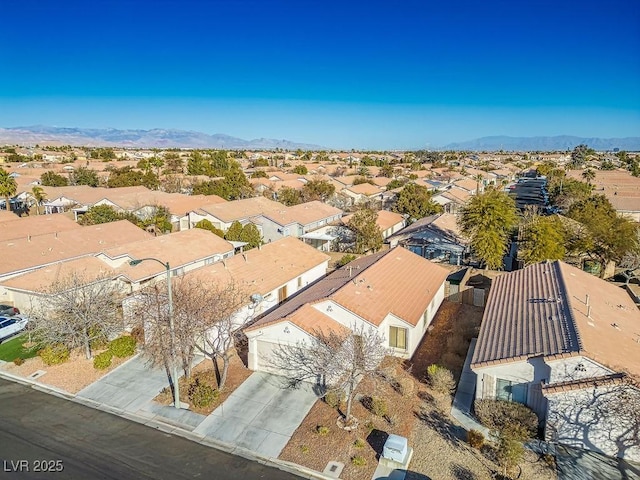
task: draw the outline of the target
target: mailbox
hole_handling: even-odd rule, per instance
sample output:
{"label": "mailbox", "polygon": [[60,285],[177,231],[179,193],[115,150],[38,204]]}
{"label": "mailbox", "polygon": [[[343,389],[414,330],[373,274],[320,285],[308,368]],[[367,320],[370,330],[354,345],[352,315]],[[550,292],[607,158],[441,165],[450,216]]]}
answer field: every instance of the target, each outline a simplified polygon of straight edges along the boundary
{"label": "mailbox", "polygon": [[392,460],[399,463],[404,463],[408,454],[408,443],[407,438],[394,434],[390,434],[385,443],[383,449],[383,456],[385,459]]}

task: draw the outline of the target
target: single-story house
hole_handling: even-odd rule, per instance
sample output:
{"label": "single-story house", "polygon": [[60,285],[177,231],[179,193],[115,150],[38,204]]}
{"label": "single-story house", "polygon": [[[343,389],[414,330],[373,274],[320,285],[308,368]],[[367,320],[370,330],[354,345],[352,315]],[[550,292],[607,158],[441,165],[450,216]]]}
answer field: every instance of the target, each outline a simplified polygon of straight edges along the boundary
{"label": "single-story house", "polygon": [[640,444],[637,439],[640,428],[640,392],[630,380],[640,378],[640,312],[625,290],[560,261],[538,263],[495,278],[490,291],[470,369],[477,375],[476,399],[499,399],[523,403],[535,411],[545,428],[545,436],[548,441],[575,446],[634,461],[640,461]]}
{"label": "single-story house", "polygon": [[423,218],[399,231],[387,239],[387,243],[392,247],[400,245],[423,257],[436,262],[445,262],[456,265],[461,264],[470,255],[470,247],[458,228],[456,215],[449,213],[442,213]]}
{"label": "single-story house", "polygon": [[254,370],[273,371],[269,360],[272,353],[281,344],[296,344],[300,342],[310,342],[319,330],[341,330],[345,328],[375,328],[383,338],[384,345],[397,356],[408,358],[413,354],[444,298],[447,270],[420,257],[401,247],[362,257],[342,267],[305,289],[265,315],[245,330],[249,343],[248,367]]}

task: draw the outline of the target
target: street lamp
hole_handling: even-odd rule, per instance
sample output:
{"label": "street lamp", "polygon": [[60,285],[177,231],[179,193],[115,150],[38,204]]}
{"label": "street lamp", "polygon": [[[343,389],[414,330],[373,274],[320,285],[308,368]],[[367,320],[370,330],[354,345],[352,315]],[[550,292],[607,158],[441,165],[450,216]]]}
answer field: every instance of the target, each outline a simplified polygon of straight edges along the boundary
{"label": "street lamp", "polygon": [[179,390],[179,379],[177,371],[176,345],[174,324],[173,311],[173,300],[172,293],[171,272],[169,262],[163,262],[156,258],[148,257],[131,261],[129,263],[130,266],[134,267],[145,261],[149,260],[157,262],[164,266],[166,270],[168,295],[168,306],[169,322],[171,346],[172,379],[174,390],[174,408],[181,409]]}

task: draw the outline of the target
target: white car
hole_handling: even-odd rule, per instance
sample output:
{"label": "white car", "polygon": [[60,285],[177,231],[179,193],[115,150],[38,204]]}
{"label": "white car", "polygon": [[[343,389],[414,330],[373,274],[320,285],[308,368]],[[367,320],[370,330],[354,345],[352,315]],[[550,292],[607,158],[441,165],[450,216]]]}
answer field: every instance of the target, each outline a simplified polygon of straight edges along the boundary
{"label": "white car", "polygon": [[1,341],[20,332],[25,329],[30,319],[18,315],[14,315],[16,316],[8,317],[0,316],[0,341]]}

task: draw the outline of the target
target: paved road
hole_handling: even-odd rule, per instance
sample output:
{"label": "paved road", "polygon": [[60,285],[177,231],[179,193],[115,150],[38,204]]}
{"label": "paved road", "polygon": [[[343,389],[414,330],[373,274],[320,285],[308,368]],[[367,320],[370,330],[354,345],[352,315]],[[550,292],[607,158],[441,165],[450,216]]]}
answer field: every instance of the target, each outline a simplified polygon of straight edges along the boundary
{"label": "paved road", "polygon": [[[189,479],[236,480],[240,479],[295,480],[296,476],[167,434],[133,422],[0,379],[0,479],[115,479],[122,480],[169,479],[174,480]],[[56,473],[33,472],[38,462],[43,460],[52,461],[60,460],[64,471]],[[44,466],[58,467],[54,463]]]}

